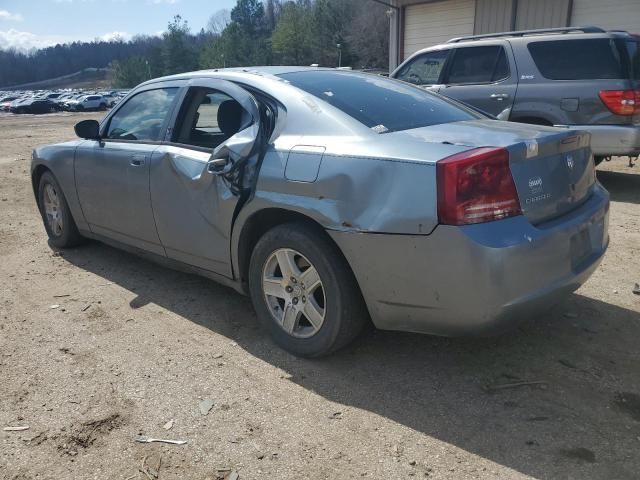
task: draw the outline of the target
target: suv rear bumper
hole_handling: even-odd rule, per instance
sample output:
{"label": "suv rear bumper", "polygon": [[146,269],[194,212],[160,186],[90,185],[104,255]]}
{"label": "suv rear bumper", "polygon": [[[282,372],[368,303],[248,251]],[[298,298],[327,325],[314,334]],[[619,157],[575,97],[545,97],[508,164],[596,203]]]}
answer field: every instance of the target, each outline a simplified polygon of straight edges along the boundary
{"label": "suv rear bumper", "polygon": [[594,155],[603,156],[620,155],[624,156],[628,155],[633,156],[640,154],[640,125],[555,125],[556,127],[580,130],[589,132],[591,135],[591,148]]}

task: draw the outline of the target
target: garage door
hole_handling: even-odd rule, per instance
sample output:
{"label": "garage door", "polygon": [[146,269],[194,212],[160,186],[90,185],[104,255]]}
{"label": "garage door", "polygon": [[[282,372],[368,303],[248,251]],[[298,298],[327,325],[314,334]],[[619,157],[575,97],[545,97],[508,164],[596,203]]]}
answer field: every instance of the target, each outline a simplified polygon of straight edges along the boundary
{"label": "garage door", "polygon": [[574,0],[571,24],[575,26],[594,25],[600,26],[607,29],[617,29],[626,30],[632,32],[640,32],[640,2],[637,0]]}
{"label": "garage door", "polygon": [[407,6],[405,10],[404,37],[404,58],[423,48],[445,42],[454,37],[472,35],[474,30],[475,0],[450,0],[439,2]]}

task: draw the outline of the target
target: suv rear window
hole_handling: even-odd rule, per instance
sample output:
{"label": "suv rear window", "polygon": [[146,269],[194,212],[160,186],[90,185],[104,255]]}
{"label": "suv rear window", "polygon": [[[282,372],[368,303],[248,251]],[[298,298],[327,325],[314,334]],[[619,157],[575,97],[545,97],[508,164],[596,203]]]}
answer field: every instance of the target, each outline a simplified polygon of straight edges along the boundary
{"label": "suv rear window", "polygon": [[420,88],[376,75],[339,71],[320,70],[316,71],[302,71],[278,75],[294,86],[328,103],[378,133],[405,130],[439,124],[474,119],[482,117]]}
{"label": "suv rear window", "polygon": [[553,80],[623,79],[628,77],[627,68],[614,39],[604,38],[600,39],[582,39],[532,42],[528,44],[528,49],[539,71],[545,78]]}

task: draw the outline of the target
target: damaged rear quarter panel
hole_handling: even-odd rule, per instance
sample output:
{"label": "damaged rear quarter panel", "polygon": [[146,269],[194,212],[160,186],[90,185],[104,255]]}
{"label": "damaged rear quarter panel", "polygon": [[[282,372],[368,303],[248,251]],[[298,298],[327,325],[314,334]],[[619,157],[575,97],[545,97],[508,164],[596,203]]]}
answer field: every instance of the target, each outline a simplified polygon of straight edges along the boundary
{"label": "damaged rear quarter panel", "polygon": [[329,154],[324,154],[316,182],[289,181],[285,179],[284,171],[288,152],[272,151],[265,156],[254,199],[241,211],[240,223],[254,213],[265,208],[280,208],[297,212],[312,218],[327,229],[396,234],[429,234],[437,225],[437,214],[435,164],[420,162]]}

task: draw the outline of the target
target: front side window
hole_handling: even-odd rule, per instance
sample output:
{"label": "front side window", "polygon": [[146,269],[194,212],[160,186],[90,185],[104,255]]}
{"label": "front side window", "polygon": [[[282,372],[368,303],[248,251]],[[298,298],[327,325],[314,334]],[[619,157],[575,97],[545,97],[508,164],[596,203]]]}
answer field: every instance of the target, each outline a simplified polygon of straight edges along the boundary
{"label": "front side window", "polygon": [[429,52],[418,56],[403,67],[394,78],[418,85],[431,85],[439,83],[440,76],[450,50],[440,50],[442,51]]}
{"label": "front side window", "polygon": [[394,80],[375,75],[351,72],[324,70],[282,73],[280,77],[287,81],[292,85],[328,103],[378,133],[405,130],[439,124],[474,119],[482,117],[423,89]]}
{"label": "front side window", "polygon": [[173,135],[172,141],[177,143],[194,146],[206,149],[213,149],[238,132],[244,118],[249,115],[236,100],[222,92],[208,88],[192,88],[188,93],[180,112]]}
{"label": "front side window", "polygon": [[509,77],[509,68],[504,48],[500,46],[480,46],[476,47],[468,47],[456,49],[448,73],[448,77],[445,83],[450,84],[470,84],[489,83],[499,81]]}
{"label": "front side window", "polygon": [[106,138],[111,139],[148,141],[156,141],[160,140],[162,126],[167,117],[174,98],[178,91],[178,87],[142,91],[131,98],[110,118]]}
{"label": "front side window", "polygon": [[613,39],[600,38],[598,39],[574,39],[551,41],[536,41],[528,44],[528,49],[539,71],[545,78],[553,80],[579,80],[602,79],[621,79],[626,77],[625,64]]}

